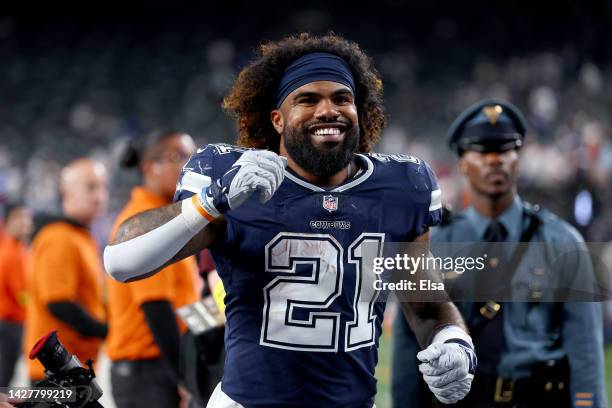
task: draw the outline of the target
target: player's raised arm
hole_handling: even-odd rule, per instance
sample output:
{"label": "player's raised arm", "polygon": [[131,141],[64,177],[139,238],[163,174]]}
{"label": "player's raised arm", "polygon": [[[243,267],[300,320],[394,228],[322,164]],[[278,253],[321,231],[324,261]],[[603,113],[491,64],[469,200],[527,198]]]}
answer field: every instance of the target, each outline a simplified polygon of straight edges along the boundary
{"label": "player's raised arm", "polygon": [[170,205],[140,213],[126,220],[118,229],[115,241],[104,249],[104,263],[106,271],[116,280],[124,282],[146,278],[169,264],[187,257],[212,244],[217,237],[224,232],[225,226],[222,214],[239,206],[249,198],[256,190],[260,191],[262,203],[268,201],[282,182],[284,175],[285,159],[270,151],[252,150],[244,153],[223,176],[211,184],[206,186],[197,194]]}
{"label": "player's raised arm", "polygon": [[[457,307],[450,301],[439,301],[437,302],[400,302],[401,308],[417,338],[423,350],[417,354],[417,358],[423,363],[418,366],[425,381],[438,400],[446,404],[453,404],[465,397],[470,390],[477,363],[473,342],[467,331],[466,326]],[[424,244],[428,254],[429,233],[425,232],[415,240],[419,245],[420,249]]]}

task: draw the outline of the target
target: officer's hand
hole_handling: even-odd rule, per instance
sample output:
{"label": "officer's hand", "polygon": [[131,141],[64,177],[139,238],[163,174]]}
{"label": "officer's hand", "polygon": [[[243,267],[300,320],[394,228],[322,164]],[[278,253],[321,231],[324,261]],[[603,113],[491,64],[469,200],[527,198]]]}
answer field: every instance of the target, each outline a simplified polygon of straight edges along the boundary
{"label": "officer's hand", "polygon": [[451,342],[431,344],[429,347],[417,354],[417,358],[423,363],[418,366],[427,385],[439,401],[445,404],[452,404],[462,399],[466,396],[470,389],[476,367],[476,356],[472,348],[462,344]]}
{"label": "officer's hand", "polygon": [[206,196],[207,201],[212,204],[219,213],[223,214],[231,209],[235,209],[243,203],[256,191],[260,191],[260,200],[263,204],[270,199],[282,182],[284,177],[284,169],[287,164],[287,160],[273,152],[265,150],[249,150],[244,153],[224,175],[203,190],[202,195]]}

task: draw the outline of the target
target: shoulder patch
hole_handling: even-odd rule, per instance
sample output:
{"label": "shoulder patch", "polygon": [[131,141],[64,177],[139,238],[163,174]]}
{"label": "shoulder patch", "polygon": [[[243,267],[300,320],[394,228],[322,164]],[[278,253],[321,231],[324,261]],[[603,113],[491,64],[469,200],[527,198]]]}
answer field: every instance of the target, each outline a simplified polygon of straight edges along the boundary
{"label": "shoulder patch", "polygon": [[408,162],[417,164],[417,165],[421,163],[421,160],[416,157],[411,155],[401,154],[393,154],[391,155],[379,153],[369,153],[368,156],[373,158],[379,161],[387,163],[391,161],[400,162]]}
{"label": "shoulder patch", "polygon": [[238,152],[242,153],[248,150],[252,150],[253,149],[222,143],[213,143],[215,144],[210,144],[203,148],[196,151],[199,153],[209,147],[215,150],[217,154],[221,155],[228,154],[234,152]]}

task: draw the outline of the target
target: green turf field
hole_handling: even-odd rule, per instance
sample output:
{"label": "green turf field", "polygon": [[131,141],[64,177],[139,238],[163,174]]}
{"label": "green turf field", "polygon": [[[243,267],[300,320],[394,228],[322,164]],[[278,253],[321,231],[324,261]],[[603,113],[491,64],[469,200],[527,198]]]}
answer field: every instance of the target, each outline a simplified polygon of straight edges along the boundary
{"label": "green turf field", "polygon": [[608,402],[612,401],[612,345],[606,346],[605,358],[605,362],[606,384],[606,389],[608,397]]}
{"label": "green turf field", "polygon": [[[376,400],[377,408],[390,408],[391,404],[390,387],[391,363],[390,359],[391,355],[391,339],[389,333],[385,332],[380,340],[379,357],[379,363],[376,370],[376,376],[378,380],[378,390]],[[612,402],[612,344],[606,348],[605,358],[606,388],[608,395],[608,400]]]}
{"label": "green turf field", "polygon": [[391,337],[388,332],[384,331],[382,336],[380,337],[379,360],[376,370],[376,377],[378,381],[378,387],[376,399],[376,404],[377,408],[387,408],[391,407],[391,396],[390,392],[391,380],[390,378],[391,374]]}

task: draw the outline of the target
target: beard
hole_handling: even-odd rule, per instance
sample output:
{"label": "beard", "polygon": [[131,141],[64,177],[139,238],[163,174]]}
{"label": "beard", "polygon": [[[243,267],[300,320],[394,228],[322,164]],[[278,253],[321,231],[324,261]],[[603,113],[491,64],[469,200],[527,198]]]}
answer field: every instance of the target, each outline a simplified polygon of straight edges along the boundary
{"label": "beard", "polygon": [[285,147],[292,159],[302,168],[306,171],[320,178],[325,178],[330,177],[338,173],[350,163],[358,147],[360,136],[359,126],[350,126],[346,128],[344,140],[340,143],[336,143],[324,144],[319,147],[315,146],[313,142],[313,136],[308,130],[308,125],[304,125],[298,128],[287,128],[284,141]]}

